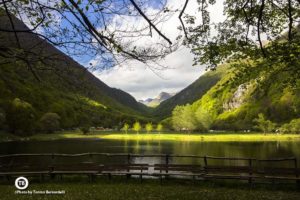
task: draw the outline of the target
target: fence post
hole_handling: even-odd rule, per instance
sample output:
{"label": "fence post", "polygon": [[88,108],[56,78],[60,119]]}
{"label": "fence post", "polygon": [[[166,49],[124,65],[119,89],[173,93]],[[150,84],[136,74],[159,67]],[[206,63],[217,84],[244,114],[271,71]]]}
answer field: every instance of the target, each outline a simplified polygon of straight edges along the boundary
{"label": "fence post", "polygon": [[128,153],[127,158],[127,165],[128,163],[127,170],[128,174],[127,175],[127,179],[128,179],[132,176],[129,174],[130,170],[130,166],[129,166],[131,162],[131,160],[130,162],[131,157],[130,153]]}
{"label": "fence post", "polygon": [[166,173],[168,173],[169,157],[169,155],[167,153],[165,159],[166,169]]}
{"label": "fence post", "polygon": [[207,172],[207,167],[208,163],[207,162],[207,158],[205,154],[204,159],[204,171],[205,175],[206,175],[208,171]]}
{"label": "fence post", "polygon": [[52,164],[51,168],[52,172],[54,169],[54,153],[52,153],[51,160],[51,166]]}
{"label": "fence post", "polygon": [[127,164],[130,164],[131,160],[130,162],[131,156],[129,153],[127,156]]}
{"label": "fence post", "polygon": [[[54,153],[52,153],[51,158],[51,172],[55,171],[54,170]],[[53,180],[55,176],[52,172],[50,176]]]}
{"label": "fence post", "polygon": [[298,180],[299,176],[298,170],[297,159],[296,157],[294,160],[295,171],[295,175],[297,179],[296,182],[299,186],[300,183],[300,180]]}
{"label": "fence post", "polygon": [[248,183],[251,184],[252,184],[252,173],[253,175],[252,166],[252,159],[251,158],[248,160],[249,164],[249,176]]}

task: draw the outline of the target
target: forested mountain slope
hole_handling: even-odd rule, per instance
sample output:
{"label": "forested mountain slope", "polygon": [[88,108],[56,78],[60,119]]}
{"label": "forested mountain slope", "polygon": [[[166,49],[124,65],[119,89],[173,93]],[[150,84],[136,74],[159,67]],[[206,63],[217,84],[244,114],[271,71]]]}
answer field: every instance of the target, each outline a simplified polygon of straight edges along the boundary
{"label": "forested mountain slope", "polygon": [[[3,112],[7,119],[6,122],[13,119],[15,114],[11,112],[10,108],[13,101],[17,98],[21,100],[21,102],[30,104],[33,109],[33,114],[36,121],[45,113],[50,112],[56,112],[61,118],[61,123],[64,128],[80,126],[82,124],[86,124],[110,127],[123,123],[125,121],[133,121],[137,119],[143,119],[147,111],[147,107],[142,104],[137,102],[132,96],[125,92],[115,88],[111,88],[97,78],[82,66],[44,40],[32,34],[24,32],[17,33],[18,43],[14,34],[9,32],[0,34],[0,48],[8,49],[8,55],[0,55],[0,60],[1,64],[0,71],[0,112]],[[19,60],[15,61],[10,59],[9,55],[12,51],[16,54],[25,55],[29,58],[29,64]],[[0,29],[11,30],[7,17],[0,15]],[[26,31],[28,28],[18,20],[14,19],[15,28]]]}
{"label": "forested mountain slope", "polygon": [[[274,123],[274,128],[270,127],[270,131],[274,131],[283,125],[300,118],[300,80],[296,79],[293,85],[289,84],[290,78],[294,76],[290,71],[279,70],[275,73],[271,73],[266,70],[261,71],[253,77],[250,73],[248,79],[239,79],[236,75],[239,70],[239,66],[235,66],[222,75],[221,79],[203,95],[191,104],[176,107],[173,111],[173,128],[176,123],[178,129],[189,126],[192,130],[203,129],[234,130],[249,130],[257,129],[257,125],[254,119],[256,119],[260,113],[268,120]],[[261,66],[252,66],[254,71]]]}
{"label": "forested mountain slope", "polygon": [[228,70],[226,66],[221,66],[215,71],[210,71],[201,76],[195,81],[190,85],[172,97],[164,101],[158,106],[154,109],[153,114],[156,118],[162,119],[170,116],[172,112],[173,109],[178,105],[184,105],[188,103],[192,103],[198,100],[199,99],[221,79],[224,73]]}

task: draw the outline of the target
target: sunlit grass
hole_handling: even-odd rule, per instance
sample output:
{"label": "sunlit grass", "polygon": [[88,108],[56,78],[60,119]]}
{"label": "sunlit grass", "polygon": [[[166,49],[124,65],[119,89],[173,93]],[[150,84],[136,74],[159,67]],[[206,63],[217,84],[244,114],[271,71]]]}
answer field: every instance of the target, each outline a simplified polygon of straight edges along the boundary
{"label": "sunlit grass", "polygon": [[203,142],[227,142],[234,141],[238,142],[265,141],[300,141],[300,134],[267,134],[265,135],[261,133],[203,133],[195,133],[191,134],[185,133],[148,133],[139,133],[141,134],[134,133],[130,133],[126,134],[122,132],[102,132],[98,131],[92,132],[86,135],[78,131],[71,131],[67,132],[59,132],[51,134],[37,134],[32,136],[24,137],[18,137],[8,134],[0,133],[0,141],[23,140],[46,140],[69,139],[96,139],[119,140],[125,140],[148,141],[180,141]]}
{"label": "sunlit grass", "polygon": [[300,140],[300,135],[293,134],[285,135],[270,134],[264,135],[259,133],[253,134],[234,133],[214,134],[184,134],[180,133],[158,134],[121,134],[115,133],[117,134],[111,134],[100,137],[105,139],[124,140],[149,140],[172,141],[190,141],[199,142],[204,141],[202,142],[219,141],[221,142],[226,141],[276,141],[281,140],[279,141],[286,140],[284,141],[293,140]]}

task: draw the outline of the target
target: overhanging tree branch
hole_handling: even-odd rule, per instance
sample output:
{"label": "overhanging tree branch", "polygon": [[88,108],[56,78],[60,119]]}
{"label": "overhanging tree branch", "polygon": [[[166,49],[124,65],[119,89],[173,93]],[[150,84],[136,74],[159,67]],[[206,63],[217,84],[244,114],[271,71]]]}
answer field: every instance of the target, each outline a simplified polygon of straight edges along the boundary
{"label": "overhanging tree branch", "polygon": [[182,15],[183,15],[189,1],[190,0],[186,0],[182,10],[181,11],[179,15],[179,19],[181,23],[184,33],[186,38],[188,38],[188,34],[187,33],[186,28],[182,19]]}
{"label": "overhanging tree branch", "polygon": [[260,30],[262,21],[263,13],[265,5],[265,0],[260,1],[262,2],[260,7],[258,15],[257,28],[258,39],[260,47],[261,50],[264,57],[266,57],[266,53],[263,47],[263,45],[261,39],[261,34]]}
{"label": "overhanging tree branch", "polygon": [[146,21],[148,22],[149,26],[150,26],[162,37],[171,45],[172,45],[172,43],[170,39],[168,38],[159,30],[158,29],[151,21],[144,13],[135,2],[134,0],[130,0],[130,1],[135,8]]}

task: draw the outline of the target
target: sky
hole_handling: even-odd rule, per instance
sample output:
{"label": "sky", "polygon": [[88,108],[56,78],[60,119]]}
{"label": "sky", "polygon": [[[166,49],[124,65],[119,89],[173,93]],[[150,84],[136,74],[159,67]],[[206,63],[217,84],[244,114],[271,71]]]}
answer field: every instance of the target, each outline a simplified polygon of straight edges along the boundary
{"label": "sky", "polygon": [[[189,85],[201,76],[205,71],[205,66],[193,66],[193,56],[189,49],[183,46],[168,56],[160,63],[168,68],[159,70],[151,69],[144,64],[136,61],[132,61],[122,66],[117,66],[111,69],[107,69],[93,72],[97,77],[111,87],[121,89],[129,93],[138,100],[156,97],[161,91],[173,93],[180,91]],[[180,24],[177,14],[162,26],[162,32],[170,38],[173,39],[177,36],[178,32],[177,28]],[[213,23],[224,19],[223,12],[223,0],[218,0],[216,5],[210,9]],[[186,9],[186,13],[191,14],[195,14],[198,7],[196,1],[190,1]],[[168,0],[168,6],[175,8],[182,8],[182,3],[185,1],[172,0]],[[94,62],[92,59],[90,62]]]}
{"label": "sky", "polygon": [[[137,61],[128,61],[121,66],[117,66],[110,68],[99,67],[97,71],[92,71],[93,74],[109,86],[120,89],[130,94],[138,100],[144,100],[148,98],[152,98],[157,97],[159,93],[163,92],[176,93],[188,86],[205,73],[206,66],[193,66],[193,55],[187,47],[181,46],[180,48],[157,63],[165,68],[155,69]],[[119,29],[131,27],[135,28],[146,27],[148,26],[147,22],[141,17],[131,17],[117,16],[112,20],[111,27],[106,28],[111,30]],[[179,12],[178,12],[162,24],[158,24],[157,26],[163,34],[173,41],[174,41],[180,32],[178,29],[180,22],[178,18]],[[215,5],[209,8],[211,16],[211,22],[219,22],[224,19],[223,12],[223,4],[224,0],[217,0]],[[84,66],[88,67],[91,62],[97,69],[97,65],[101,65],[97,56],[91,58],[88,53],[83,55],[77,56],[74,55],[71,57]],[[153,44],[152,41],[163,40],[153,29],[153,37],[140,37],[136,39],[135,44],[145,46]],[[197,11],[199,6],[196,0],[190,0],[184,13],[195,16],[199,15]],[[167,7],[171,10],[182,9],[185,1],[181,0],[167,0]],[[146,10],[142,10],[147,14],[150,15],[159,11],[159,6],[154,3],[145,5]],[[67,25],[57,17],[56,23],[60,23],[62,27]],[[71,21],[73,16],[67,14]],[[200,19],[196,19],[196,24],[200,22]],[[100,32],[104,27],[99,27]],[[151,3],[156,1],[150,1]]]}

